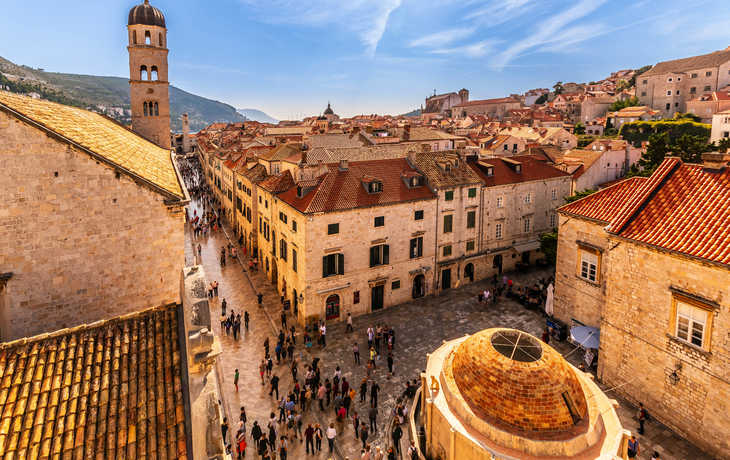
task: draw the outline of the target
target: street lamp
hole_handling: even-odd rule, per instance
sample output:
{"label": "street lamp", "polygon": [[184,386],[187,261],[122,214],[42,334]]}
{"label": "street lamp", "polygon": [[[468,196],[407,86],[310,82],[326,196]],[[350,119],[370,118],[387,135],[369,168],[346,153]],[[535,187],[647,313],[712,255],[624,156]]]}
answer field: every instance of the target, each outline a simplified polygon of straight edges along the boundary
{"label": "street lamp", "polygon": [[304,298],[303,293],[300,293],[298,299],[299,304],[303,304],[304,302]]}

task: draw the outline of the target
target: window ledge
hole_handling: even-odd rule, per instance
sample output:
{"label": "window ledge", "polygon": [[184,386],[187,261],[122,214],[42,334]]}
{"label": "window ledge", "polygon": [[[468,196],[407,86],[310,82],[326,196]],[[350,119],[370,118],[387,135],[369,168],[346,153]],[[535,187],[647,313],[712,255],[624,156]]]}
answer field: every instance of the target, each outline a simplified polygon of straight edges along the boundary
{"label": "window ledge", "polygon": [[591,281],[576,274],[577,275],[574,275],[577,279],[593,286],[597,287],[601,287],[601,285],[600,283],[595,281]]}
{"label": "window ledge", "polygon": [[672,342],[684,347],[688,348],[692,351],[697,352],[708,358],[712,357],[712,353],[704,349],[677,337],[673,335],[666,333],[667,338]]}

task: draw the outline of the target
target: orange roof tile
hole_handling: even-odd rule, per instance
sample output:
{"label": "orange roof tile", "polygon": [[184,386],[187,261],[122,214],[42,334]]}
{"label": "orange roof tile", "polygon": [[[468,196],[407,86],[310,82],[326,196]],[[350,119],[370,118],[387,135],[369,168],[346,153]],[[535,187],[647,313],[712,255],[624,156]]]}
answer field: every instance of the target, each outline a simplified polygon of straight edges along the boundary
{"label": "orange roof tile", "polygon": [[623,204],[641,184],[647,181],[647,178],[635,177],[624,181],[562,207],[558,209],[565,213],[583,217],[608,223],[619,213]]}

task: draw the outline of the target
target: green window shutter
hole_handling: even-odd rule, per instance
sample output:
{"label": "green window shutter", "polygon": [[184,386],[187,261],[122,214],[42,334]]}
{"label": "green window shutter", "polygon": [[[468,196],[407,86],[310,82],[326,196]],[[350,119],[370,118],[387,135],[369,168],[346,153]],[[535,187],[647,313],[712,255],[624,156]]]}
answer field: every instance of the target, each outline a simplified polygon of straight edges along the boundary
{"label": "green window shutter", "polygon": [[383,245],[383,264],[389,264],[389,245]]}
{"label": "green window shutter", "polygon": [[326,257],[323,257],[323,261],[322,265],[323,269],[323,273],[322,277],[324,278],[328,276],[329,272],[328,267],[328,256],[324,256]]}
{"label": "green window shutter", "polygon": [[471,188],[469,189],[468,190],[468,196],[469,198],[473,198],[476,197],[476,193],[477,189],[475,188]]}
{"label": "green window shutter", "polygon": [[370,268],[374,267],[376,264],[376,254],[377,246],[375,246],[370,248]]}
{"label": "green window shutter", "polygon": [[344,268],[344,254],[337,254],[338,265],[337,268],[337,274],[343,274],[345,273]]}
{"label": "green window shutter", "polygon": [[475,211],[471,211],[467,213],[467,228],[474,228],[475,226]]}
{"label": "green window shutter", "polygon": [[448,233],[452,232],[452,228],[453,216],[451,215],[446,215],[448,216],[444,216],[444,228],[443,233]]}

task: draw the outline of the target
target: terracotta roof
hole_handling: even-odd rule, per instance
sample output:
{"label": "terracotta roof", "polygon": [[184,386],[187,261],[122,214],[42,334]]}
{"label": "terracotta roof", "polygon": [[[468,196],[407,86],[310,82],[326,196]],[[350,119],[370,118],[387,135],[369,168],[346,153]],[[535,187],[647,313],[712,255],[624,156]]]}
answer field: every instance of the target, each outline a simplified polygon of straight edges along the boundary
{"label": "terracotta roof", "polygon": [[[573,179],[577,179],[581,176],[603,156],[606,152],[606,150],[591,150],[588,154],[580,158],[581,167],[574,171],[572,175]],[[563,158],[567,163],[570,157],[567,156]]]}
{"label": "terracotta roof", "polygon": [[[413,188],[409,188],[401,177],[402,172],[413,171],[407,161],[401,158],[385,160],[349,162],[347,171],[340,171],[338,163],[326,164],[328,172],[319,177],[319,184],[302,198],[298,197],[296,187],[278,195],[278,198],[304,213],[324,212],[345,210],[363,207],[378,206],[425,199],[436,199],[434,193],[425,185]],[[366,176],[377,177],[383,184],[382,192],[369,194],[361,180]]]}
{"label": "terracotta roof", "polygon": [[704,55],[668,61],[658,63],[652,68],[640,76],[648,76],[661,75],[669,73],[674,73],[707,68],[720,66],[719,65],[730,61],[730,50],[725,50],[721,51],[717,51]]}
{"label": "terracotta roof", "polygon": [[[603,146],[605,150],[611,150],[615,151],[620,150],[625,150],[627,146],[628,141],[624,140],[614,139],[597,139],[583,149],[586,151],[591,150],[600,150],[600,146]],[[573,156],[572,154],[569,156]]]}
{"label": "terracotta roof", "polygon": [[4,458],[98,458],[109,459],[154,458],[187,459],[181,364],[176,308],[172,305],[124,316],[87,326],[82,326],[5,344],[0,347],[0,405],[2,412],[0,420],[0,455]]}
{"label": "terracotta roof", "polygon": [[534,156],[542,158],[556,164],[561,163],[563,160],[565,151],[561,148],[557,146],[549,145],[539,146],[531,145],[518,154],[522,156]]}
{"label": "terracotta roof", "polygon": [[561,207],[559,211],[583,217],[608,223],[617,216],[625,202],[647,179],[642,177],[635,177],[618,183],[605,189]]}
{"label": "terracotta roof", "polygon": [[702,94],[702,95],[688,102],[699,102],[720,101],[725,101],[730,100],[730,92],[721,92],[717,91],[715,92]]}
{"label": "terracotta roof", "polygon": [[244,172],[240,173],[241,176],[249,181],[249,182],[254,183],[260,182],[268,177],[266,167],[260,164],[258,164]]}
{"label": "terracotta roof", "polygon": [[327,150],[333,161],[338,161],[342,159],[346,159],[350,161],[361,161],[385,159],[391,159],[404,157],[409,151],[413,151],[418,147],[411,144],[386,144],[382,145],[376,145],[364,147],[327,149]]}
{"label": "terracotta roof", "polygon": [[[516,161],[521,163],[521,173],[515,173],[504,158],[490,158],[486,160],[474,161],[469,161],[469,165],[483,181],[485,187],[497,186],[556,178],[561,177],[569,177],[568,173],[560,170],[544,162],[529,156],[511,156],[508,160]],[[493,167],[493,176],[487,176],[487,168]]]}
{"label": "terracotta roof", "polygon": [[617,112],[615,112],[613,116],[618,117],[637,117],[645,115],[654,115],[660,113],[660,111],[651,109],[651,107],[645,106],[637,106],[633,107],[627,107]]}
{"label": "terracotta roof", "polygon": [[270,176],[258,183],[259,186],[272,193],[279,193],[290,189],[295,186],[294,180],[289,169],[279,174]]}
{"label": "terracotta roof", "polygon": [[561,132],[569,133],[563,128],[542,128],[522,127],[517,128],[506,128],[499,132],[502,134],[508,134],[519,138],[537,141],[540,141],[551,137]]}
{"label": "terracotta roof", "polygon": [[597,185],[598,189],[600,190],[611,186],[617,184],[626,180],[628,180],[628,178],[624,177],[620,177],[620,178],[600,184]]}
{"label": "terracotta roof", "polygon": [[[482,180],[469,166],[466,161],[461,160],[454,150],[448,150],[444,151],[420,152],[414,154],[415,162],[415,168],[424,175],[428,184],[433,188],[452,187],[476,184],[481,184]],[[448,160],[452,163],[450,171],[445,171],[437,163],[439,160],[444,161]],[[458,166],[454,165],[458,159]]]}
{"label": "terracotta roof", "polygon": [[275,147],[267,152],[260,155],[259,156],[260,159],[271,162],[276,161],[280,161],[285,159],[301,151],[302,144],[298,143],[289,143],[285,144],[281,144]]}
{"label": "terracotta roof", "polygon": [[323,134],[319,135],[311,135],[306,142],[313,147],[336,148],[359,147],[364,145],[369,142],[363,140],[359,134]]}
{"label": "terracotta roof", "polygon": [[108,118],[88,111],[51,102],[38,100],[4,91],[0,91],[0,108],[7,108],[24,116],[65,139],[79,145],[104,158],[121,169],[143,178],[158,187],[180,198],[184,197],[171,157],[170,150],[163,149]]}
{"label": "terracotta roof", "polygon": [[435,141],[438,140],[459,140],[464,138],[460,136],[456,136],[436,129],[432,129],[425,127],[411,127],[410,132],[406,139],[405,132],[405,128],[399,128],[393,128],[394,135],[400,137],[403,142]]}
{"label": "terracotta roof", "polygon": [[477,100],[465,102],[452,106],[455,108],[458,107],[462,107],[482,105],[492,104],[509,103],[519,103],[519,100],[508,97],[500,98],[481,100]]}

